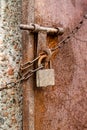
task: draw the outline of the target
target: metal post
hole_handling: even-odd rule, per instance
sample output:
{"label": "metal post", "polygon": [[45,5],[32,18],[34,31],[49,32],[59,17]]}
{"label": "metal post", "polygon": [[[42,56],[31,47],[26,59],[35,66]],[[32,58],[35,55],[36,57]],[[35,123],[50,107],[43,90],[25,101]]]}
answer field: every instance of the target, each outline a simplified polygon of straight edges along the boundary
{"label": "metal post", "polygon": [[[31,78],[23,83],[23,130],[34,130],[34,86],[33,77],[31,77]],[[23,41],[22,39],[23,43],[23,63],[25,63],[25,62],[30,60],[31,61],[34,57],[34,35],[26,31],[23,31]],[[23,2],[21,3],[23,3],[22,7],[23,7],[22,11],[23,21],[21,22],[25,23],[28,23],[29,25],[32,21],[33,24],[34,20],[34,0],[23,0]]]}

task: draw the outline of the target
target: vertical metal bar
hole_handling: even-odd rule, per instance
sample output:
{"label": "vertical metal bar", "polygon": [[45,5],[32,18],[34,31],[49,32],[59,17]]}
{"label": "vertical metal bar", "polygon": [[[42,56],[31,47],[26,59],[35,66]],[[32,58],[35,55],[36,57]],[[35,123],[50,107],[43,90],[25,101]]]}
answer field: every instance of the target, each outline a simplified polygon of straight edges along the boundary
{"label": "vertical metal bar", "polygon": [[39,54],[39,52],[46,49],[47,47],[47,33],[45,32],[39,32],[38,35],[38,39],[37,50],[37,54]]}
{"label": "vertical metal bar", "polygon": [[[23,83],[23,130],[34,130],[34,91],[33,87],[34,87],[33,77],[31,77],[31,78]],[[23,49],[24,47],[23,54],[23,62],[30,60],[31,61],[34,57],[34,35],[30,34],[32,33],[26,32],[24,30],[23,37]],[[23,22],[30,24],[31,22],[34,23],[34,0],[24,0],[23,3]]]}

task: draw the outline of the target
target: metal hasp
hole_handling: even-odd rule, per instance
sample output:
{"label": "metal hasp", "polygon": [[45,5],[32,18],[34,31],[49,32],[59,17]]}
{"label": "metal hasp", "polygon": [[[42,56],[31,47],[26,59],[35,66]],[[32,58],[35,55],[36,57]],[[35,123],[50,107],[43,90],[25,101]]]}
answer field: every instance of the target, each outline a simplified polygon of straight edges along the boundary
{"label": "metal hasp", "polygon": [[[48,47],[47,40],[47,34],[52,34],[52,35],[56,34],[56,36],[58,35],[62,35],[64,33],[64,29],[60,27],[56,28],[48,27],[39,26],[41,25],[31,23],[30,25],[21,24],[20,27],[20,29],[25,30],[26,30],[30,31],[34,33],[38,33],[38,37],[37,48],[36,52],[37,56],[41,53],[39,52],[45,52],[48,54],[46,55],[51,55],[49,51],[50,51],[50,48]],[[44,69],[38,70],[36,74],[36,83],[37,87],[43,87],[54,86],[55,84],[55,78],[54,69],[50,68],[46,69],[45,67]],[[48,60],[51,62],[50,60],[52,59]]]}
{"label": "metal hasp", "polygon": [[44,27],[37,24],[35,24],[31,23],[30,25],[22,24],[20,25],[20,29],[24,30],[28,30],[33,32],[46,31],[47,33],[56,34],[60,35],[64,33],[64,29],[61,27],[54,28],[52,27]]}

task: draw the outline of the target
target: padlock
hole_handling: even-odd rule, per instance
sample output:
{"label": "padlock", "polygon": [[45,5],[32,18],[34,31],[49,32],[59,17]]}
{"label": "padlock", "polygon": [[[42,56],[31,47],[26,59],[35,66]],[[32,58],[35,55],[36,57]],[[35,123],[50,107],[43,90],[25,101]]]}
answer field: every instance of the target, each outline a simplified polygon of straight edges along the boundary
{"label": "padlock", "polygon": [[[51,86],[55,85],[55,80],[54,69],[52,69],[51,65],[51,61],[49,61],[50,67],[51,68],[44,68],[42,69],[37,71],[36,76],[36,83],[37,87],[44,87]],[[38,66],[39,68],[42,64],[43,59],[47,58],[47,57],[45,54],[44,56],[40,56],[42,57],[38,60]]]}

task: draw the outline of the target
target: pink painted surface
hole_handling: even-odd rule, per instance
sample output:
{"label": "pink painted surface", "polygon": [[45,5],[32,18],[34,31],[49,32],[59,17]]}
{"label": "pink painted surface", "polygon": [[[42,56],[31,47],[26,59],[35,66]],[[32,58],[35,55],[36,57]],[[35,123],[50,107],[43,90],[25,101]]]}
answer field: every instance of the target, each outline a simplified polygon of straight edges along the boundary
{"label": "pink painted surface", "polygon": [[[87,130],[87,42],[83,42],[79,41],[74,38],[72,38],[56,55],[53,60],[53,67],[55,70],[56,85],[54,87],[44,88],[35,88],[35,130]],[[65,34],[63,35],[67,35],[78,23],[82,18],[83,14],[87,12],[87,0],[59,0],[61,1],[55,0],[35,0],[35,22],[42,25],[47,26],[61,26],[65,28]],[[83,25],[79,31],[75,36],[83,40],[87,40],[87,20],[85,20]],[[48,44],[52,45],[57,43],[56,37],[54,40],[51,36],[51,38],[48,38]],[[61,38],[60,35],[58,41],[64,37],[62,36]]]}

